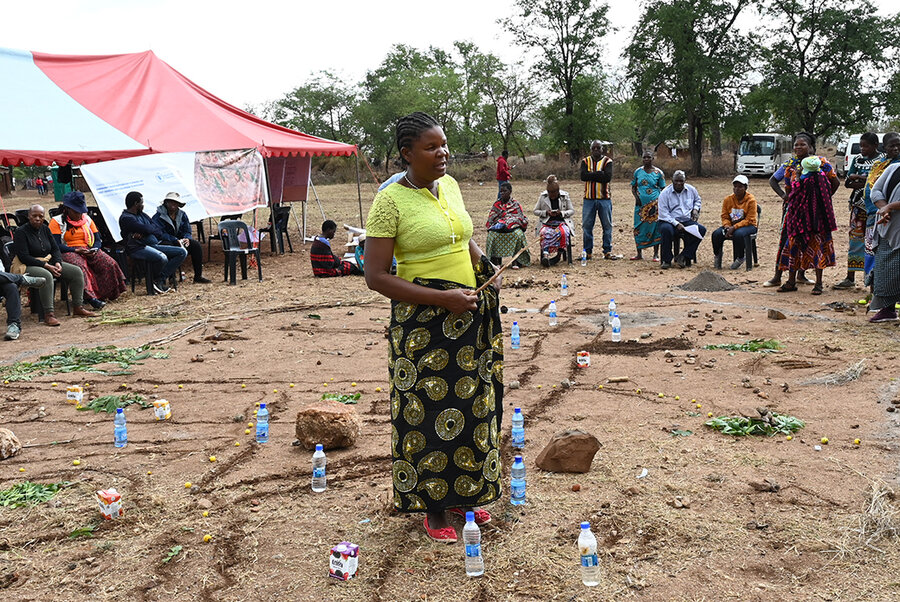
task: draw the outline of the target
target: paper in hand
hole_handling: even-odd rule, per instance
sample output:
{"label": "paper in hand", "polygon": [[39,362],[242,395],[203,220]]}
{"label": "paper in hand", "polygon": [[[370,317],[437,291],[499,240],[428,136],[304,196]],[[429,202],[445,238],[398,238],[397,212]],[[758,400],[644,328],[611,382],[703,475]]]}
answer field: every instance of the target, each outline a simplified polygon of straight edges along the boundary
{"label": "paper in hand", "polygon": [[689,234],[702,240],[705,237],[700,232],[698,225],[694,224],[690,225],[684,227],[685,232],[689,233]]}

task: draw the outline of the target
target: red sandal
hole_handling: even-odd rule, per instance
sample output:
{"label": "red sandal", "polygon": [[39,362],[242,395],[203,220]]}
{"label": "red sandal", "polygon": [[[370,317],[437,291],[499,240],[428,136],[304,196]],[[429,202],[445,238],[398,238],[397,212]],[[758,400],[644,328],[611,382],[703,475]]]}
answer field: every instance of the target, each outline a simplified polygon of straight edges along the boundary
{"label": "red sandal", "polygon": [[426,516],[423,522],[426,533],[432,540],[444,543],[455,543],[457,540],[457,533],[453,527],[446,527],[439,529],[433,529],[429,528],[427,516]]}
{"label": "red sandal", "polygon": [[[474,511],[476,525],[481,526],[487,524],[491,522],[491,517],[490,513],[484,510],[480,509]],[[465,517],[465,511],[459,508],[454,508],[447,511]]]}

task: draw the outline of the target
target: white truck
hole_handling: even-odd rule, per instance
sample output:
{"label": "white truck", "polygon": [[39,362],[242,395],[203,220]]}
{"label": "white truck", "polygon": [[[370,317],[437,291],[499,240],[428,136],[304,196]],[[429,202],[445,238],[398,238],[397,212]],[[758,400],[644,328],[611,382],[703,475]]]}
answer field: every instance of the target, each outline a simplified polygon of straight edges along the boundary
{"label": "white truck", "polygon": [[756,133],[744,136],[740,140],[737,157],[737,173],[749,176],[753,175],[770,176],[775,173],[780,165],[789,159],[792,154],[793,142],[791,136],[775,133]]}

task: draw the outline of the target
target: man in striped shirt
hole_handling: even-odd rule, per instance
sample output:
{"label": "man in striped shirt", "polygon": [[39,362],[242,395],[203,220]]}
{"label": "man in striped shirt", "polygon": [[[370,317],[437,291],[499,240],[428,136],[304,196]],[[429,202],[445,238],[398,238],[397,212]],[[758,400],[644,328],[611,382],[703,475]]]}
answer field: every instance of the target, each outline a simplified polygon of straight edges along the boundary
{"label": "man in striped shirt", "polygon": [[593,229],[597,215],[599,215],[603,230],[602,241],[602,250],[606,259],[619,259],[612,252],[612,204],[610,194],[610,183],[612,176],[612,160],[603,154],[604,148],[599,140],[595,140],[591,145],[591,154],[582,160],[580,171],[580,178],[585,184],[582,215],[583,245],[587,258],[591,259],[593,248]]}

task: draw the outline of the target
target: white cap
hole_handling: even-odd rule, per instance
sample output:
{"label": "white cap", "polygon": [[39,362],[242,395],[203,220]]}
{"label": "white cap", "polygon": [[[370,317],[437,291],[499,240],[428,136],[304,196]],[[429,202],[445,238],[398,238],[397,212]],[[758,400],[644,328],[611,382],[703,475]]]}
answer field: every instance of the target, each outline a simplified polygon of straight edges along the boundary
{"label": "white cap", "polygon": [[733,183],[739,183],[744,185],[745,186],[749,186],[749,182],[748,178],[744,175],[738,175],[733,179]]}

